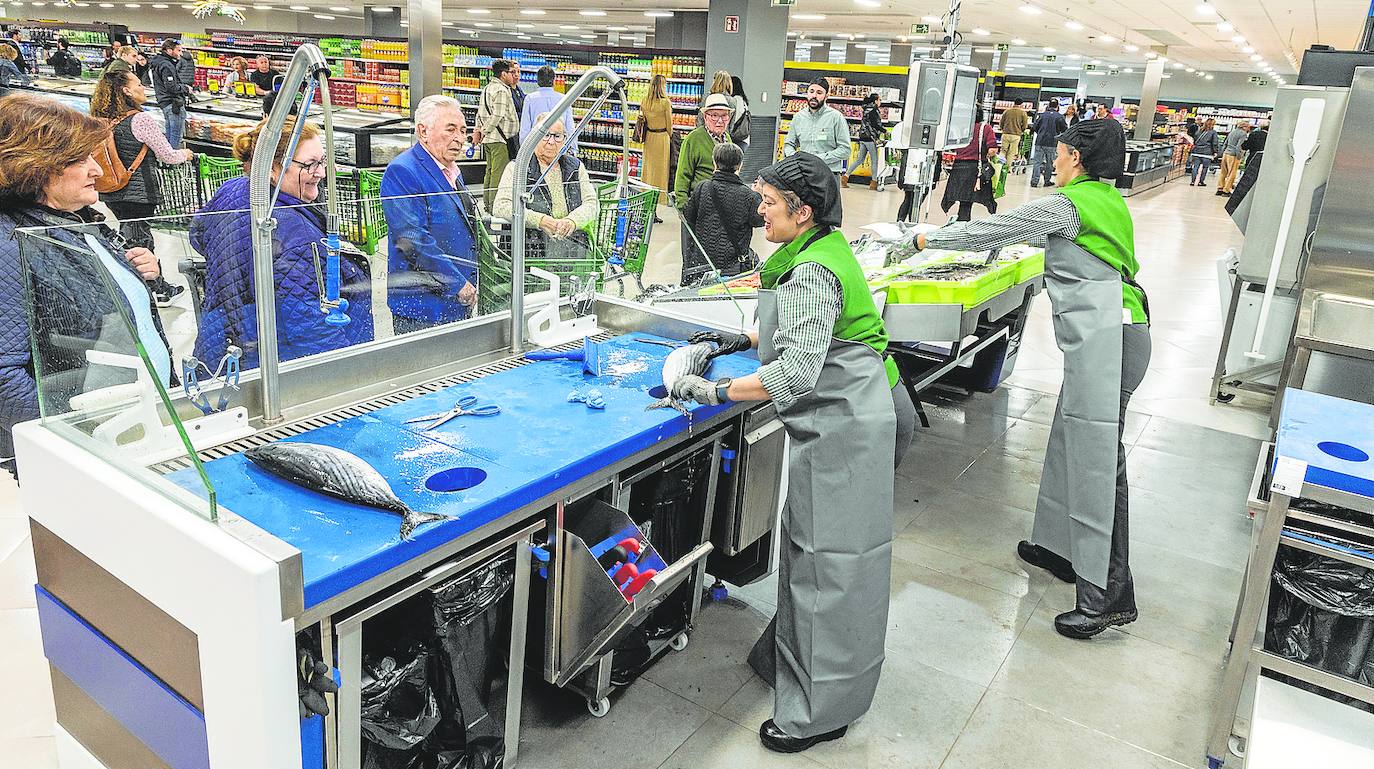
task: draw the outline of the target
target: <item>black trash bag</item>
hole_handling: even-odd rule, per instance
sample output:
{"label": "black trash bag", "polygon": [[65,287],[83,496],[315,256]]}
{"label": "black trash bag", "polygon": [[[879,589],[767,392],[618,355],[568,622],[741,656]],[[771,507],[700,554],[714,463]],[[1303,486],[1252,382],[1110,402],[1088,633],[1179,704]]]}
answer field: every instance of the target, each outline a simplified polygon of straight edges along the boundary
{"label": "black trash bag", "polygon": [[511,607],[508,600],[514,581],[514,556],[504,556],[476,570],[430,589],[437,669],[434,681],[442,716],[441,724],[431,737],[426,750],[433,758],[432,769],[487,769],[500,766],[504,755],[504,688],[493,697],[496,682],[502,678],[506,663],[501,651],[507,644]]}
{"label": "black trash bag", "polygon": [[[1275,564],[1265,639],[1266,650],[1324,671],[1374,687],[1374,570],[1280,544]],[[1368,712],[1374,712],[1374,706],[1335,694],[1284,676],[1283,680],[1297,687],[1319,693]]]}
{"label": "black trash bag", "polygon": [[[395,751],[414,752],[440,722],[440,708],[430,681],[429,670],[430,652],[423,646],[417,646],[399,662],[392,656],[364,659],[364,680],[361,695],[361,727],[364,739],[373,745]],[[392,768],[398,764],[365,762],[365,767]],[[368,758],[372,758],[374,752],[369,749]],[[374,751],[380,756],[386,751]]]}

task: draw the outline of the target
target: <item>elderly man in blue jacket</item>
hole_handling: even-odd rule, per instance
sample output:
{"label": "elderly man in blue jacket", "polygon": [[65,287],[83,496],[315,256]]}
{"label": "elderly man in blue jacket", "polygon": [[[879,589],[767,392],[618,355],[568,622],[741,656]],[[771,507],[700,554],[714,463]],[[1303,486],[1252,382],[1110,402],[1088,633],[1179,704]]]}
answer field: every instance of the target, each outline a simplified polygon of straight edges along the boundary
{"label": "elderly man in blue jacket", "polygon": [[389,229],[388,302],[396,335],[468,318],[477,299],[475,240],[471,221],[476,207],[461,178],[457,160],[465,154],[468,134],[465,119],[458,102],[449,96],[431,95],[419,102],[415,115],[418,143],[402,153],[387,166],[381,185],[382,202]]}

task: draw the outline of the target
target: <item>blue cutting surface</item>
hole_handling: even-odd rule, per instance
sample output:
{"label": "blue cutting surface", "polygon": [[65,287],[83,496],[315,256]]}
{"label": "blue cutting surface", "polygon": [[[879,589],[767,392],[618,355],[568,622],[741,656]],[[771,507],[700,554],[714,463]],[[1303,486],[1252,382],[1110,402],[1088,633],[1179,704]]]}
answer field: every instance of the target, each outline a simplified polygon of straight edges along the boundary
{"label": "blue cutting surface", "polygon": [[[644,410],[653,400],[648,389],[661,384],[661,370],[670,348],[634,341],[638,339],[672,340],[635,333],[603,342],[603,375],[583,375],[581,362],[563,360],[536,362],[295,436],[285,440],[328,445],[354,453],[379,471],[399,497],[414,511],[451,515],[453,520],[420,525],[409,542],[399,540],[399,515],[319,494],[265,472],[239,453],[204,465],[222,506],[302,551],[305,606],[313,606],[415,557],[474,530],[545,495],[691,428],[692,421],[708,419],[728,407],[693,406],[691,419],[671,409]],[[460,416],[431,431],[423,424],[406,424],[406,419],[447,410],[463,395],[476,395],[481,403],[495,403],[503,409],[497,416]],[[487,474],[484,481],[464,491],[433,491],[425,485],[428,478],[452,468],[474,468]],[[758,368],[756,358],[737,353],[717,359],[708,373],[711,378],[746,376]],[[594,410],[566,400],[570,392],[595,387],[604,395],[606,410]],[[172,481],[203,496],[204,490],[192,469],[168,475]]]}
{"label": "blue cutting surface", "polygon": [[1313,392],[1290,388],[1286,390],[1277,437],[1276,455],[1307,462],[1306,482],[1374,499],[1374,430],[1374,406]]}

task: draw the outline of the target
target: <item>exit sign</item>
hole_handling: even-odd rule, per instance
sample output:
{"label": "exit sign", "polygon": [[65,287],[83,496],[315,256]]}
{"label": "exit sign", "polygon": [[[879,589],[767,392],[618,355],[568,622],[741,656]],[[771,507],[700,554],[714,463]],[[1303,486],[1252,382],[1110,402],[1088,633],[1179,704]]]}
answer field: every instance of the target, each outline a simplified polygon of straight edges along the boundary
{"label": "exit sign", "polygon": [[996,46],[996,52],[1008,52],[1010,49],[1010,45],[1006,43],[997,43]]}
{"label": "exit sign", "polygon": [[795,0],[771,0],[771,5],[775,7],[780,6],[790,6],[795,5]]}
{"label": "exit sign", "polygon": [[1099,65],[1088,64],[1083,66],[1084,71],[1093,72],[1099,70]]}
{"label": "exit sign", "polygon": [[930,24],[912,24],[910,28],[910,34],[915,35],[924,35],[930,33]]}
{"label": "exit sign", "polygon": [[1042,57],[1042,61],[1047,62],[1055,62],[1057,59],[1057,55],[1051,54],[1047,54]]}
{"label": "exit sign", "polygon": [[1257,76],[1250,76],[1247,81],[1252,84],[1256,84],[1260,82],[1261,78]]}
{"label": "exit sign", "polygon": [[1265,86],[1269,85],[1269,81],[1264,79],[1259,79],[1258,78],[1257,85],[1261,86]]}

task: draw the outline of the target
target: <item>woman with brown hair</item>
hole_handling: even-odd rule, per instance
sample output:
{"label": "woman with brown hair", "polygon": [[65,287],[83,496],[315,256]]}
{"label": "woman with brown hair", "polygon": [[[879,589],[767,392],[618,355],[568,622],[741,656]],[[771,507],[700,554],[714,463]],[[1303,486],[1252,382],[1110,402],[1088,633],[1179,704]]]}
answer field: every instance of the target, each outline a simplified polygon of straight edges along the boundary
{"label": "woman with brown hair", "polygon": [[667,94],[667,81],[663,75],[655,75],[651,81],[649,91],[640,106],[640,113],[645,125],[643,160],[641,175],[642,182],[660,190],[659,203],[664,203],[669,186],[669,171],[673,122],[672,106]]}
{"label": "woman with brown hair", "polygon": [[[90,113],[92,117],[107,121],[111,128],[119,160],[131,173],[127,184],[121,188],[102,192],[100,198],[119,220],[119,231],[129,245],[153,249],[153,236],[149,218],[154,216],[161,199],[161,190],[154,160],[173,165],[185,163],[195,156],[189,149],[173,149],[166,139],[162,125],[152,114],[141,109],[148,97],[145,88],[133,71],[127,68],[108,68],[100,77],[91,100]],[[168,306],[175,297],[184,291],[184,287],[171,284],[160,276],[150,287],[160,306]]]}
{"label": "woman with brown hair", "polygon": [[232,92],[234,84],[240,82],[252,86],[246,59],[240,56],[235,56],[229,60],[229,72],[220,83],[220,90],[228,92]]}
{"label": "woman with brown hair", "polygon": [[[0,218],[0,467],[14,473],[11,431],[15,424],[39,417],[39,380],[44,404],[49,413],[66,412],[70,399],[92,383],[85,351],[99,342],[132,353],[136,336],[163,385],[172,381],[170,357],[157,314],[144,282],[161,274],[156,256],[144,247],[126,247],[121,236],[100,224],[100,216],[89,207],[99,201],[94,182],[103,174],[91,153],[106,140],[108,125],[44,97],[15,93],[0,100]],[[132,372],[113,373],[103,367],[99,373],[100,386],[134,380]],[[19,228],[40,228],[41,235],[16,233]]]}
{"label": "woman with brown hair", "polygon": [[[279,359],[285,361],[373,340],[370,275],[365,262],[360,264],[346,251],[341,257],[340,280],[350,322],[343,326],[330,324],[320,306],[324,289],[319,280],[325,263],[325,218],[320,206],[316,205],[326,173],[327,160],[319,129],[309,122],[303,125],[293,156],[286,156],[296,119],[287,117],[271,157],[259,150],[268,118],[235,138],[234,154],[250,175],[255,164],[270,164],[272,188],[281,190],[272,210],[277,225],[272,233]],[[226,181],[197,215],[189,230],[191,246],[206,259],[205,292],[194,355],[202,361],[220,361],[231,344],[244,349],[243,369],[257,366],[256,308],[254,302],[252,223],[249,177],[245,176]]]}
{"label": "woman with brown hair", "polygon": [[8,45],[0,45],[0,97],[9,91],[9,85],[16,84],[22,86],[31,85],[31,78],[19,70],[16,61],[18,57],[18,50]]}

